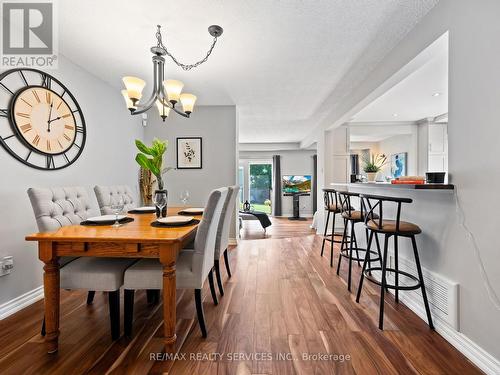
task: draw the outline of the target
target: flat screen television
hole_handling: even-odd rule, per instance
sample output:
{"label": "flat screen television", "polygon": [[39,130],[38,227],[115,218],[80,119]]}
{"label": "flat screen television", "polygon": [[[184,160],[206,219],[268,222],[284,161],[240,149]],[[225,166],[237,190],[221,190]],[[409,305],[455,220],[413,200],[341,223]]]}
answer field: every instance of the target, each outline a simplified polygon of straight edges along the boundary
{"label": "flat screen television", "polygon": [[287,194],[302,193],[311,193],[311,175],[283,175],[282,178],[282,187],[283,193]]}

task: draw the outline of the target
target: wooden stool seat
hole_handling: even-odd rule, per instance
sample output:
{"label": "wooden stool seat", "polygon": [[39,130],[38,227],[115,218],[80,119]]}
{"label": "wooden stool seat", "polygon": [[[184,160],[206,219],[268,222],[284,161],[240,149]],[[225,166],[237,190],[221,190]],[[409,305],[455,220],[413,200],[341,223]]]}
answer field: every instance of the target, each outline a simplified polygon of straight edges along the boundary
{"label": "wooden stool seat", "polygon": [[[355,211],[351,211],[347,210],[342,213],[342,217],[348,220],[354,221],[358,222],[365,221],[367,212]],[[371,218],[378,219],[379,217],[377,214],[373,213]]]}
{"label": "wooden stool seat", "polygon": [[390,233],[400,235],[412,235],[419,234],[422,232],[419,226],[415,224],[409,222],[401,221],[399,223],[399,228],[397,228],[397,220],[382,220],[381,226],[377,221],[369,220],[366,225],[369,229],[381,233]]}

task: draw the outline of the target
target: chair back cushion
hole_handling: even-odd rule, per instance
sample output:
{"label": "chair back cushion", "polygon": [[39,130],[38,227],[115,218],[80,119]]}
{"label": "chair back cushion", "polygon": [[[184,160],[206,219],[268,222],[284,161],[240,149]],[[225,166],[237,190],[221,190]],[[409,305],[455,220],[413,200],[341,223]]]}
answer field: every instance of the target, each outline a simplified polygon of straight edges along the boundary
{"label": "chair back cushion", "polygon": [[239,186],[235,185],[228,188],[228,192],[222,211],[217,233],[216,243],[215,250],[215,259],[219,259],[222,253],[227,249],[229,241],[229,233],[231,225],[231,220],[235,211],[235,204],[236,198],[239,192]]}
{"label": "chair back cushion", "polygon": [[124,203],[124,211],[126,212],[136,207],[134,200],[134,195],[130,187],[125,185],[116,185],[114,186],[95,186],[94,189],[99,207],[103,215],[114,214],[113,210],[111,209],[111,205],[115,202],[122,198]]}
{"label": "chair back cushion", "polygon": [[28,193],[35,216],[39,231],[42,232],[53,231],[63,226],[77,224],[91,216],[99,216],[99,211],[95,204],[95,200],[90,197],[87,191],[84,187],[56,187],[52,188],[32,188],[28,189]]}
{"label": "chair back cushion", "polygon": [[198,227],[194,245],[194,252],[192,260],[192,271],[197,279],[198,287],[202,289],[203,283],[213,266],[214,262],[215,245],[218,227],[222,211],[228,192],[228,187],[213,190],[210,194],[209,198],[204,210],[202,219]]}

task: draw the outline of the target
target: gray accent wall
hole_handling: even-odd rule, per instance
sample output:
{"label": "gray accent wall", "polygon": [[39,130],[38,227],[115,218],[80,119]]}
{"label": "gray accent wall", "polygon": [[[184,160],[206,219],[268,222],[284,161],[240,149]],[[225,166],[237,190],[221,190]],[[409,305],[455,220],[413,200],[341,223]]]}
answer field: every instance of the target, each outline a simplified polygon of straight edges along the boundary
{"label": "gray accent wall", "polygon": [[14,255],[14,268],[11,274],[0,278],[0,304],[9,301],[42,285],[42,264],[38,259],[37,247],[35,243],[28,243],[23,239],[26,235],[37,231],[35,218],[26,191],[30,187],[71,186],[80,185],[85,186],[93,196],[93,185],[129,184],[136,193],[137,169],[134,159],[134,139],[142,137],[143,131],[139,118],[133,118],[128,114],[119,90],[110,86],[60,54],[59,69],[48,72],[60,80],[72,92],[79,103],[85,116],[87,128],[87,143],[81,156],[74,164],[64,169],[55,171],[42,171],[27,167],[16,160],[0,147],[0,163],[2,176],[0,184],[0,210],[2,217],[0,228],[0,256]]}
{"label": "gray accent wall", "polygon": [[[169,143],[165,159],[165,166],[176,167],[176,137],[202,137],[203,161],[202,159],[203,168],[189,170],[183,169],[169,171],[164,177],[164,183],[169,195],[168,200],[169,205],[182,205],[180,195],[183,190],[188,190],[190,194],[188,205],[193,206],[204,206],[211,190],[224,186],[236,185],[237,167],[237,118],[235,106],[198,106],[189,120],[173,113],[162,123],[155,107],[148,112],[148,124],[145,129],[144,139],[148,144],[154,138],[166,139]],[[233,226],[230,233],[230,238],[236,239],[235,220],[232,220]]]}

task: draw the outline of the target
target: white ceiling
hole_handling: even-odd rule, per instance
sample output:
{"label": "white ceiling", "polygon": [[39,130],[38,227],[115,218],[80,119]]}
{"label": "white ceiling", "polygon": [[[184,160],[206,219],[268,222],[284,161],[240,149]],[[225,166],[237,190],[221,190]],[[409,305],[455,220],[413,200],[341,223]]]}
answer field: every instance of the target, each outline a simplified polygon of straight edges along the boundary
{"label": "white ceiling", "polygon": [[[325,113],[333,103],[326,100],[352,65],[363,58],[363,52],[376,42],[378,55],[386,54],[439,0],[315,0],[232,0],[137,1],[99,0],[59,0],[59,45],[61,53],[117,88],[117,96],[122,85],[121,77],[125,75],[139,76],[148,82],[146,93],[151,86],[152,64],[149,49],[155,42],[156,24],[162,24],[167,38],[167,46],[181,62],[192,63],[202,57],[212,41],[206,29],[210,24],[220,24],[225,32],[207,63],[186,73],[169,61],[167,65],[166,77],[184,80],[186,91],[191,91],[198,96],[200,105],[238,105],[240,142],[298,142],[314,129],[319,113]],[[366,66],[372,65],[383,57],[371,54]],[[348,87],[351,82],[341,82]]]}
{"label": "white ceiling", "polygon": [[439,41],[438,48],[433,48],[436,52],[418,69],[386,92],[363,109],[353,117],[352,122],[387,122],[416,121],[430,117],[434,117],[448,112],[448,37],[446,33]]}

